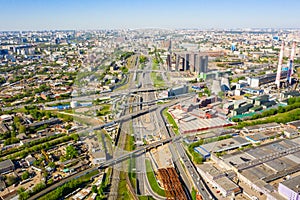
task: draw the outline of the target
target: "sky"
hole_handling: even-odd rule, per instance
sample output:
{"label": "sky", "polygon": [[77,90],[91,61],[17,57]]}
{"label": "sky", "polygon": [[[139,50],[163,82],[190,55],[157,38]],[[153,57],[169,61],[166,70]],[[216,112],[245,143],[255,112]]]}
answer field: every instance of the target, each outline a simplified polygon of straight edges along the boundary
{"label": "sky", "polygon": [[0,30],[51,30],[70,29],[74,30],[91,29],[156,28],[194,28],[205,29],[214,28],[218,29],[239,28],[300,28],[300,0],[0,0]]}

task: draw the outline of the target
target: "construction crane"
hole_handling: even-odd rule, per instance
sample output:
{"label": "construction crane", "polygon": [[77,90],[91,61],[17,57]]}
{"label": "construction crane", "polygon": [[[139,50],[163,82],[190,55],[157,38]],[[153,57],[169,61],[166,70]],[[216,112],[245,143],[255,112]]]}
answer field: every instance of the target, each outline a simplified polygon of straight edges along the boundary
{"label": "construction crane", "polygon": [[49,162],[49,156],[48,155],[44,150],[43,148],[41,151],[43,155],[44,155],[47,162]]}
{"label": "construction crane", "polygon": [[279,60],[278,65],[276,78],[275,83],[277,85],[278,93],[280,88],[280,87],[281,71],[283,58],[284,48],[284,41],[282,41],[281,48],[279,56]]}
{"label": "construction crane", "polygon": [[293,87],[293,90],[296,90],[299,83],[299,80],[297,79]]}
{"label": "construction crane", "polygon": [[289,66],[287,74],[287,83],[291,85],[292,78],[293,72],[293,68],[294,56],[295,52],[296,42],[294,41],[292,45],[291,53],[289,62]]}

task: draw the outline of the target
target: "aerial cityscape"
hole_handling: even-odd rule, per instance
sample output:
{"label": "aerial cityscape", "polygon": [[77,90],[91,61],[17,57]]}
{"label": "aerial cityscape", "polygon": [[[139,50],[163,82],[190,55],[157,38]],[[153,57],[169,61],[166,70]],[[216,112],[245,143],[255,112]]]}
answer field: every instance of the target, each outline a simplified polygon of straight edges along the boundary
{"label": "aerial cityscape", "polygon": [[165,200],[300,200],[300,34],[299,14],[300,2],[291,0],[206,1],[202,0],[130,1],[115,0],[107,2],[88,0],[42,1],[2,0],[1,4],[0,49],[0,200],[54,200],[58,199],[81,200]]}

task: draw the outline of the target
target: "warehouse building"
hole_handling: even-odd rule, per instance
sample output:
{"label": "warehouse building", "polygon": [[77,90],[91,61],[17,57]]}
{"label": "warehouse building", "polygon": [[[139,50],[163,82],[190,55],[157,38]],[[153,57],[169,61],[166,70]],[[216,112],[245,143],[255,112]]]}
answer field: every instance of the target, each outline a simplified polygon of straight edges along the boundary
{"label": "warehouse building", "polygon": [[15,169],[13,162],[10,160],[5,160],[1,162],[0,163],[0,174],[4,174],[12,171]]}
{"label": "warehouse building", "polygon": [[237,184],[236,184],[226,176],[226,174],[213,166],[214,165],[208,164],[202,164],[204,165],[199,165],[197,166],[197,170],[204,179],[208,182],[221,193],[223,197],[227,197],[230,196],[234,197],[237,194],[241,193],[241,190]]}
{"label": "warehouse building", "polygon": [[286,198],[286,199],[291,200],[299,200],[300,198],[300,175],[298,176],[297,176],[288,180],[284,181],[280,183],[279,182],[278,190],[279,194]]}

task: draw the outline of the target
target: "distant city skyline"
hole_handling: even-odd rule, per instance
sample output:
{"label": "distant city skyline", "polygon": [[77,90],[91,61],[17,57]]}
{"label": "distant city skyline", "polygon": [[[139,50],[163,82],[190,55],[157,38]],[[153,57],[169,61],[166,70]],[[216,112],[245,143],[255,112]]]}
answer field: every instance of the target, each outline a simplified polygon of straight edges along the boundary
{"label": "distant city skyline", "polygon": [[229,28],[300,28],[299,24],[300,14],[298,10],[300,6],[300,1],[294,0],[231,0],[227,1],[217,0],[212,1],[204,0],[167,0],[163,1],[155,0],[113,0],[109,1],[99,0],[66,0],[62,1],[56,0],[47,1],[33,0],[0,0],[1,6],[0,18],[1,16],[0,30],[49,30],[70,29],[74,30],[83,29],[98,29],[149,28],[194,28],[205,29],[214,28],[218,29]]}

